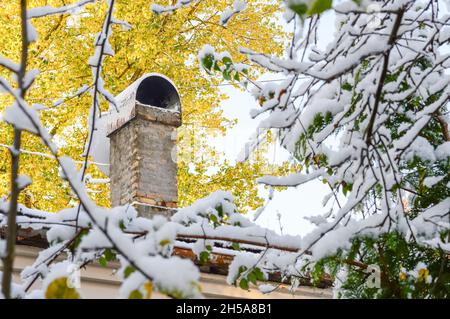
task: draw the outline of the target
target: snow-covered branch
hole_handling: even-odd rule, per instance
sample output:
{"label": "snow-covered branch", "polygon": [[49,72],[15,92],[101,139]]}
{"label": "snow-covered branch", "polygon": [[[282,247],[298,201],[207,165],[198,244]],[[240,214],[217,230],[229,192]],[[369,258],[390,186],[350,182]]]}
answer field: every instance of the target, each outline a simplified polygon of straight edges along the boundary
{"label": "snow-covered branch", "polygon": [[[264,115],[259,128],[274,129],[280,133],[280,142],[300,163],[304,171],[285,177],[261,177],[258,182],[272,186],[297,186],[318,179],[329,185],[336,199],[329,214],[315,218],[317,228],[302,239],[302,251],[297,258],[302,260],[305,251],[311,251],[314,260],[350,251],[354,238],[382,238],[385,234],[398,233],[410,244],[441,249],[447,245],[450,226],[447,203],[449,195],[448,164],[450,155],[448,146],[449,58],[447,51],[449,40],[449,17],[438,1],[403,1],[367,1],[362,4],[352,1],[340,1],[334,8],[336,30],[330,42],[317,45],[321,20],[314,13],[316,1],[286,1],[286,20],[293,25],[295,31],[283,57],[258,52],[245,48],[239,49],[254,64],[287,79],[277,84],[254,83],[252,93],[262,108],[250,111],[253,118]],[[228,53],[218,53],[208,46],[199,56],[202,66],[210,73],[218,71],[226,78],[233,66],[229,67],[220,59]],[[342,204],[335,195],[340,192],[347,198]],[[432,218],[424,218],[428,213],[442,211]],[[447,244],[440,239],[447,238]]]}
{"label": "snow-covered branch", "polygon": [[39,18],[52,15],[61,14],[68,14],[72,13],[77,10],[81,9],[85,6],[90,3],[93,3],[97,0],[80,0],[82,1],[68,5],[66,5],[59,7],[46,6],[33,8],[28,10],[28,19]]}

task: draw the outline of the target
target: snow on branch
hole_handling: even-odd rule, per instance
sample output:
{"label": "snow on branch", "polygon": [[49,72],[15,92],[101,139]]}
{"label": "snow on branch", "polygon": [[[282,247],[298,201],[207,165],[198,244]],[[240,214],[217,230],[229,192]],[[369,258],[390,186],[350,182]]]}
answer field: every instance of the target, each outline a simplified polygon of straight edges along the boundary
{"label": "snow on branch", "polygon": [[298,186],[308,182],[317,178],[321,176],[325,173],[324,169],[318,170],[310,174],[306,174],[298,173],[290,175],[291,176],[281,177],[267,176],[259,178],[257,181],[263,184],[273,186]]}
{"label": "snow on branch", "polygon": [[[93,55],[88,62],[92,69],[92,85],[82,87],[75,95],[90,91],[92,96],[84,163],[80,170],[71,158],[62,156],[39,117],[40,106],[27,104],[26,93],[39,73],[26,70],[26,59],[19,65],[1,58],[0,65],[17,75],[17,86],[0,76],[0,88],[14,99],[1,118],[15,128],[15,146],[9,148],[16,164],[12,202],[0,199],[0,226],[7,226],[11,210],[17,213],[15,223],[21,227],[44,231],[50,247],[42,252],[33,265],[23,270],[21,285],[13,285],[13,296],[25,297],[33,283],[42,277],[45,291],[61,274],[66,262],[54,263],[64,252],[69,252],[73,262],[85,265],[101,258],[120,260],[121,297],[144,296],[150,287],[173,298],[199,297],[199,271],[192,261],[173,256],[175,246],[189,247],[201,262],[207,262],[213,254],[222,253],[233,257],[227,281],[244,289],[276,272],[282,279],[290,279],[293,286],[310,272],[307,267],[329,256],[342,257],[349,252],[355,238],[377,239],[394,232],[409,244],[448,252],[449,213],[450,209],[448,167],[450,152],[448,137],[448,105],[450,93],[450,55],[444,52],[450,38],[450,16],[441,14],[435,1],[384,1],[342,1],[333,8],[318,1],[286,2],[290,9],[288,21],[294,25],[292,41],[287,45],[284,56],[274,56],[244,48],[239,49],[253,65],[279,74],[286,80],[276,85],[252,81],[247,74],[250,66],[234,63],[229,53],[217,54],[211,46],[205,46],[198,55],[202,68],[209,74],[220,72],[228,82],[234,80],[250,88],[260,108],[251,112],[252,118],[263,117],[259,128],[278,130],[279,141],[300,164],[301,170],[286,177],[263,176],[257,182],[272,186],[298,186],[320,178],[332,190],[323,202],[334,196],[329,213],[309,219],[317,226],[311,233],[300,236],[283,236],[257,225],[238,213],[231,195],[226,192],[216,192],[186,208],[180,209],[169,219],[158,215],[150,219],[139,217],[131,205],[110,208],[99,207],[90,198],[85,184],[88,159],[102,98],[114,106],[114,97],[106,90],[102,75],[104,57],[115,54],[109,42],[113,24],[129,25],[113,17],[115,0],[106,0],[108,6],[102,28],[95,38]],[[60,166],[62,178],[68,183],[78,201],[77,205],[63,210],[56,214],[29,209],[20,205],[15,209],[19,191],[31,181],[18,173],[20,133],[23,129],[40,137]],[[22,18],[24,56],[30,43],[38,36],[28,20],[54,14],[69,13],[93,1],[80,1],[60,8],[46,7],[24,10]],[[316,39],[320,22],[319,13],[334,9],[337,27],[328,45],[318,47]],[[155,13],[171,12],[198,1],[180,0],[171,6],[151,5]],[[222,17],[225,24],[235,13],[243,10],[242,1],[236,1],[233,9]],[[369,14],[364,6],[375,3],[379,8]],[[363,260],[349,260],[360,266]],[[258,137],[249,148],[261,142]]]}
{"label": "snow on branch", "polygon": [[[258,179],[260,183],[272,186],[297,186],[319,178],[329,186],[335,199],[329,214],[315,218],[317,228],[302,239],[302,250],[295,260],[301,261],[310,250],[315,260],[342,252],[348,252],[355,238],[381,238],[384,234],[396,232],[412,245],[418,243],[426,247],[446,247],[450,230],[448,208],[449,187],[448,172],[448,122],[450,89],[448,44],[450,15],[442,13],[438,1],[380,1],[341,1],[331,8],[331,2],[311,1],[284,1],[288,11],[284,14],[294,30],[292,40],[286,47],[284,56],[276,56],[246,48],[239,49],[253,64],[286,79],[278,84],[252,83],[251,91],[260,107],[251,111],[252,118],[263,117],[259,127],[278,131],[280,142],[301,165],[302,171],[283,177],[266,176]],[[211,73],[220,73],[228,80],[230,68],[220,68],[220,57],[212,47],[206,47],[199,58],[202,67]],[[336,30],[328,43],[321,43],[319,27],[323,21],[316,14],[334,10]],[[345,200],[337,198],[340,192]],[[419,175],[419,166],[424,176]]]}
{"label": "snow on branch", "polygon": [[102,30],[96,35],[94,42],[94,55],[89,59],[88,63],[91,67],[93,83],[90,91],[92,96],[92,102],[88,120],[88,129],[89,135],[86,140],[84,153],[85,161],[82,167],[81,179],[84,179],[84,176],[89,163],[88,159],[92,149],[94,137],[94,133],[96,130],[96,123],[101,115],[99,96],[103,97],[107,102],[117,110],[115,98],[105,87],[104,80],[102,76],[102,64],[105,56],[113,56],[114,52],[109,41],[112,31],[112,24],[117,23],[122,23],[113,18],[115,0],[108,0],[107,2],[108,6],[106,15],[102,26]]}
{"label": "snow on branch", "polygon": [[177,2],[173,5],[164,6],[162,5],[156,4],[152,4],[150,8],[150,10],[159,15],[165,13],[172,13],[181,8],[189,6],[197,2],[203,1],[201,0],[177,0]]}
{"label": "snow on branch", "polygon": [[73,4],[58,7],[46,6],[33,8],[28,10],[28,17],[29,19],[38,18],[58,14],[69,14],[84,7],[86,5],[90,3],[93,3],[97,0],[82,0],[78,2]]}
{"label": "snow on branch", "polygon": [[11,71],[17,73],[18,73],[20,69],[20,65],[17,64],[12,61],[0,56],[0,66],[6,68]]}
{"label": "snow on branch", "polygon": [[221,25],[226,26],[231,19],[232,17],[246,9],[247,5],[246,1],[240,0],[235,0],[232,5],[231,7],[227,7],[223,13],[221,14],[220,19],[219,21]]}

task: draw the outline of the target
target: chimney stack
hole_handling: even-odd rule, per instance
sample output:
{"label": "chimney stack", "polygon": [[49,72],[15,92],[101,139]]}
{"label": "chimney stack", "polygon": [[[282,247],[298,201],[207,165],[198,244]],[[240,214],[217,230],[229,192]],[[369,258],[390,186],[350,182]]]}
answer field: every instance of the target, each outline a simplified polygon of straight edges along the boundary
{"label": "chimney stack", "polygon": [[111,112],[107,125],[107,135],[110,140],[110,166],[111,202],[112,206],[133,204],[141,216],[150,217],[156,214],[170,216],[177,206],[178,193],[177,189],[176,130],[181,124],[181,106],[179,94],[173,83],[167,78],[158,74],[149,74],[143,76],[115,98],[120,112]]}

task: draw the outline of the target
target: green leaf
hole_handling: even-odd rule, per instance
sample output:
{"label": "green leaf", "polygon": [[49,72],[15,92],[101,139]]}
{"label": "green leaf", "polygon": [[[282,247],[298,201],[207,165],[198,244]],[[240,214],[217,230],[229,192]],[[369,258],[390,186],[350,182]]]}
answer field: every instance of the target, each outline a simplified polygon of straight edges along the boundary
{"label": "green leaf", "polygon": [[107,261],[105,257],[103,256],[102,256],[98,259],[98,263],[103,267],[106,267],[107,265]]}
{"label": "green leaf", "polygon": [[297,14],[301,16],[304,16],[308,10],[308,8],[306,4],[304,3],[301,3],[297,4],[292,4],[288,7]]}
{"label": "green leaf", "polygon": [[264,273],[261,270],[260,268],[256,267],[253,271],[253,273],[255,273],[257,280],[264,281],[262,280],[266,280],[265,279]]}
{"label": "green leaf", "polygon": [[310,160],[311,159],[309,155],[308,157],[305,158],[305,166],[309,166]]}
{"label": "green leaf", "polygon": [[223,75],[224,79],[229,81],[230,79],[231,81],[231,72],[227,69],[223,71]]}
{"label": "green leaf", "polygon": [[346,82],[342,85],[342,89],[348,91],[352,91],[353,88],[351,84],[347,82]]}
{"label": "green leaf", "polygon": [[107,262],[108,261],[112,261],[116,259],[116,256],[114,252],[110,249],[105,249],[104,256]]}
{"label": "green leaf", "polygon": [[218,205],[216,208],[217,211],[219,216],[222,217],[224,216],[223,208],[222,205]]}
{"label": "green leaf", "polygon": [[134,267],[130,266],[127,266],[124,271],[124,277],[125,279],[129,277],[135,270]]}
{"label": "green leaf", "polygon": [[214,61],[214,56],[212,54],[208,54],[204,56],[201,61],[204,68],[210,71],[213,65]]}
{"label": "green leaf", "polygon": [[233,242],[232,245],[231,245],[234,250],[240,250],[240,246],[239,243]]}
{"label": "green leaf", "polygon": [[200,253],[200,261],[203,265],[204,264],[208,262],[210,253],[206,251],[204,251]]}
{"label": "green leaf", "polygon": [[138,290],[134,290],[130,293],[129,298],[130,299],[143,299],[143,297],[142,293]]}
{"label": "green leaf", "polygon": [[81,242],[82,238],[88,234],[89,232],[89,230],[87,229],[83,229],[82,231],[81,229],[80,235],[75,239],[73,243],[70,247],[71,250],[75,250],[76,246],[77,248]]}
{"label": "green leaf", "polygon": [[222,58],[222,61],[227,67],[231,65],[232,63],[232,61],[230,57],[225,56],[225,57]]}
{"label": "green leaf", "polygon": [[212,250],[212,246],[211,245],[207,245],[204,247],[208,250],[207,251],[211,252]]}
{"label": "green leaf", "polygon": [[240,266],[239,269],[238,275],[239,274],[240,274],[246,270],[248,268],[244,266]]}
{"label": "green leaf", "polygon": [[332,7],[332,0],[315,0],[311,5],[307,13],[309,15],[311,15],[320,14],[329,9]]}
{"label": "green leaf", "polygon": [[247,277],[248,281],[249,281],[254,284],[256,285],[257,281],[257,278],[254,272],[250,272],[252,273],[249,273]]}
{"label": "green leaf", "polygon": [[210,220],[214,222],[214,223],[218,223],[218,220],[216,215],[212,214],[209,215]]}
{"label": "green leaf", "polygon": [[240,280],[239,285],[241,289],[248,290],[249,288],[248,280],[244,278]]}
{"label": "green leaf", "polygon": [[348,192],[346,187],[345,184],[342,188],[342,193],[343,191],[344,196],[347,196],[347,192]]}
{"label": "green leaf", "polygon": [[343,184],[342,190],[344,195],[347,196],[347,193],[352,191],[352,186],[354,185],[350,184],[345,184],[347,183]]}

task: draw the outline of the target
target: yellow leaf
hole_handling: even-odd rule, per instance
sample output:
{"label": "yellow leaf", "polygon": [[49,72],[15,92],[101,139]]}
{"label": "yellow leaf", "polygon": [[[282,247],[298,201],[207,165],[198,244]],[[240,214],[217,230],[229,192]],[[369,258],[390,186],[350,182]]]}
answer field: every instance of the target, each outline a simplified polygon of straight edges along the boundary
{"label": "yellow leaf", "polygon": [[[148,9],[148,0],[123,0],[115,2],[115,18],[129,22],[134,28],[126,32],[115,26],[110,40],[115,56],[105,58],[103,73],[106,88],[115,96],[146,72],[159,72],[171,78],[178,87],[182,100],[183,125],[179,130],[179,157],[187,160],[179,165],[179,206],[185,206],[219,188],[230,190],[237,199],[239,210],[243,212],[260,206],[264,201],[258,196],[256,178],[271,168],[263,156],[257,157],[244,164],[232,165],[222,162],[223,155],[208,144],[211,135],[222,136],[234,122],[225,118],[217,106],[228,97],[220,92],[217,79],[206,80],[196,62],[190,63],[204,44],[213,43],[218,51],[229,50],[234,62],[244,62],[247,58],[236,50],[243,46],[258,52],[276,55],[283,54],[282,42],[288,37],[275,22],[279,4],[275,1],[247,0],[248,9],[231,20],[225,29],[218,22],[221,14],[229,5],[229,1],[213,0],[199,2],[194,11],[189,8],[181,9],[174,15],[157,16]],[[49,110],[40,112],[42,122],[56,139],[65,142],[58,154],[70,156],[75,160],[82,161],[87,133],[87,118],[91,104],[90,94],[85,94],[78,98],[69,98],[82,86],[91,84],[91,68],[86,64],[93,52],[94,35],[100,31],[106,11],[105,1],[97,1],[73,16],[65,15],[54,15],[32,20],[39,35],[37,42],[31,45],[27,69],[41,69],[40,74],[27,94],[27,102],[45,105]],[[66,182],[60,179],[57,162],[53,159],[37,155],[36,153],[48,154],[48,150],[36,136],[24,132],[22,142],[22,148],[34,154],[21,153],[20,173],[30,176],[34,182],[21,194],[20,202],[31,208],[56,212],[69,206],[76,205],[77,201]],[[16,62],[20,60],[21,34],[18,1],[0,1],[0,23],[3,31],[0,55]],[[7,149],[0,147],[0,156],[3,160],[0,164],[0,197],[8,196],[10,189],[10,155]],[[109,184],[88,184],[90,195],[97,205],[109,207]],[[13,127],[0,121],[0,144],[12,145]],[[61,7],[61,0],[33,0],[29,7],[50,6]],[[11,96],[0,93],[0,115],[12,102]],[[95,178],[106,178],[95,165],[89,165],[87,173]],[[194,176],[186,167],[188,162],[193,162],[200,174]],[[12,77],[5,68],[0,68],[0,76],[7,78]],[[205,173],[210,167],[218,167],[218,172],[211,176]],[[53,103],[66,97],[65,103],[54,109]],[[258,77],[258,70],[250,70],[249,77],[254,78]],[[277,175],[285,172],[287,167],[276,167]],[[103,112],[109,107],[103,100],[100,107]],[[208,23],[198,23],[203,19],[207,19]]]}
{"label": "yellow leaf", "polygon": [[75,288],[71,288],[67,285],[68,281],[68,277],[60,277],[51,282],[47,287],[46,291],[45,292],[45,298],[48,299],[80,299],[80,295],[79,294]]}
{"label": "yellow leaf", "polygon": [[418,271],[418,280],[420,281],[424,281],[428,278],[429,272],[430,271],[426,268],[423,268]]}
{"label": "yellow leaf", "polygon": [[171,241],[167,239],[164,239],[159,242],[160,246],[164,246],[171,243]]}
{"label": "yellow leaf", "polygon": [[[148,281],[144,283],[144,284],[140,289],[136,289],[130,292],[128,299],[150,299],[152,294],[153,289],[153,285],[152,282]],[[141,291],[142,289],[143,291],[143,292]]]}
{"label": "yellow leaf", "polygon": [[130,294],[128,298],[129,299],[143,299],[142,293],[139,290],[135,289],[137,290],[133,290]]}
{"label": "yellow leaf", "polygon": [[146,293],[145,296],[146,299],[150,299],[151,297],[151,295],[153,290],[153,286],[152,282],[146,282],[144,285],[144,289]]}
{"label": "yellow leaf", "polygon": [[403,272],[400,272],[399,277],[399,278],[401,281],[405,281],[407,278],[407,274]]}

